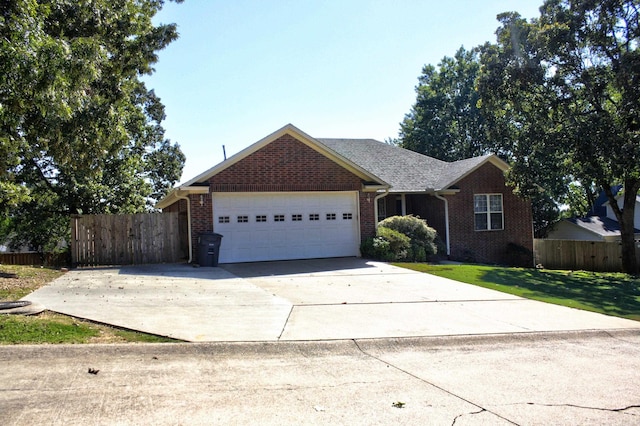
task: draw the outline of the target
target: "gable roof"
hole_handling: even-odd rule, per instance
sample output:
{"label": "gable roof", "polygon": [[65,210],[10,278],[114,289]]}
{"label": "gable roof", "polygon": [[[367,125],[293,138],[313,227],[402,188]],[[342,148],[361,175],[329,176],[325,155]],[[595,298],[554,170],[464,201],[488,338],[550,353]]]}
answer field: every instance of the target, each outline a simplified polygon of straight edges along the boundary
{"label": "gable roof", "polygon": [[[618,222],[603,216],[590,216],[582,218],[578,218],[564,219],[568,222],[580,228],[600,236],[603,237],[615,237],[620,236],[620,227]],[[640,233],[640,230],[634,228],[634,234]]]}
{"label": "gable roof", "polygon": [[399,193],[404,192],[430,192],[448,190],[455,190],[454,184],[486,163],[490,163],[504,171],[510,167],[495,155],[488,155],[452,162],[447,162],[396,146],[371,139],[347,139],[313,138],[290,123],[176,188],[156,204],[156,208],[165,208],[188,194],[203,193],[208,192],[208,186],[202,186],[207,180],[284,135],[289,135],[330,159],[359,177],[366,183],[365,190],[372,191],[389,188],[389,192]]}
{"label": "gable roof", "polygon": [[365,181],[377,183],[384,186],[388,186],[387,182],[360,165],[351,161],[347,158],[337,155],[322,144],[293,125],[289,124],[258,141],[241,151],[180,186],[188,187],[206,181],[217,174],[240,161],[255,152],[272,142],[285,135],[289,135],[337,163]]}
{"label": "gable roof", "polygon": [[447,189],[485,163],[489,162],[495,165],[503,171],[509,169],[507,164],[494,155],[488,155],[452,162],[447,162],[396,146],[370,139],[340,139],[318,138],[317,140],[336,153],[365,168],[391,185],[390,192],[426,192],[443,190]]}

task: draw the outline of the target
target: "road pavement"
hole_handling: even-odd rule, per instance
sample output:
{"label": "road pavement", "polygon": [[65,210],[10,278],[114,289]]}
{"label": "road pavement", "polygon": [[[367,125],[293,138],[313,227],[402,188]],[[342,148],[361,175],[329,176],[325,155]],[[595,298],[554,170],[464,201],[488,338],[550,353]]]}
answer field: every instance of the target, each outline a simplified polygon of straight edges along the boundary
{"label": "road pavement", "polygon": [[456,425],[628,425],[640,423],[640,331],[591,331],[448,337],[349,340],[310,342],[214,343],[105,345],[1,346],[0,354],[0,425],[46,425],[208,425],[213,424],[236,425],[252,424],[271,425],[388,425],[393,424]]}

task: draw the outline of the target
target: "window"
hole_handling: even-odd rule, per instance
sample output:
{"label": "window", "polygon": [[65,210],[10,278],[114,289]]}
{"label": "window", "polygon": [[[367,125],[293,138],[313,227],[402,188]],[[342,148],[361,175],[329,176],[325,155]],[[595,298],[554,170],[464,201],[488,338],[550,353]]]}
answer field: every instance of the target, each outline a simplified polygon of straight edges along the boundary
{"label": "window", "polygon": [[278,215],[274,215],[274,222],[284,222],[285,220],[285,215],[281,214],[276,214]]}
{"label": "window", "polygon": [[326,216],[326,220],[336,220],[336,213],[327,213]]}
{"label": "window", "polygon": [[237,217],[237,223],[247,223],[248,221],[248,216],[244,215],[240,215],[238,216]]}
{"label": "window", "polygon": [[309,214],[309,220],[312,221],[318,221],[319,219],[319,214]]}
{"label": "window", "polygon": [[256,215],[256,222],[267,222],[267,216],[265,215]]}
{"label": "window", "polygon": [[302,214],[292,214],[292,216],[291,220],[294,221],[302,221]]}
{"label": "window", "polygon": [[353,218],[353,214],[351,213],[343,213],[343,220],[352,220]]}
{"label": "window", "polygon": [[230,217],[228,216],[219,216],[218,220],[220,224],[221,223],[229,223],[230,221]]}
{"label": "window", "polygon": [[502,194],[479,194],[474,196],[475,230],[479,231],[484,230],[500,230],[504,229],[503,216],[503,205]]}

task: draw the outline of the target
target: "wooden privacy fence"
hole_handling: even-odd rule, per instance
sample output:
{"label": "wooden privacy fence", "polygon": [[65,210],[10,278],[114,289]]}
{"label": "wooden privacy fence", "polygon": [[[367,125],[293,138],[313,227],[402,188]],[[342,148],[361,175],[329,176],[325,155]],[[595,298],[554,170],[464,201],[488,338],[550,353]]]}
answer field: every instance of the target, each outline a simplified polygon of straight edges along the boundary
{"label": "wooden privacy fence", "polygon": [[0,253],[0,264],[11,265],[34,265],[57,266],[55,267],[64,266],[68,266],[69,259],[68,258],[67,253],[46,253],[42,255],[34,252],[28,252],[26,253]]}
{"label": "wooden privacy fence", "polygon": [[[541,265],[545,268],[552,269],[581,270],[608,272],[622,272],[622,251],[621,244],[617,242],[582,241],[564,240],[534,239],[534,246],[536,265]],[[640,249],[637,248],[636,255],[640,263]]]}
{"label": "wooden privacy fence", "polygon": [[183,255],[180,250],[179,227],[178,213],[145,213],[126,215],[85,215],[71,217],[71,254],[73,266],[119,265],[157,263],[168,263],[178,261]]}

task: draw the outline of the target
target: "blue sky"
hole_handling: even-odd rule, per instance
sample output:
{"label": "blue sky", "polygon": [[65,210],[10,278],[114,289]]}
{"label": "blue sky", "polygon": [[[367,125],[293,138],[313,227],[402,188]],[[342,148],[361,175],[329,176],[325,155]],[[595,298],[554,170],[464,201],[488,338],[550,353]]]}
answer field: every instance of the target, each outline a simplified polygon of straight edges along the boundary
{"label": "blue sky", "polygon": [[382,141],[397,136],[400,122],[415,101],[415,86],[424,64],[438,64],[444,56],[453,56],[460,46],[470,49],[487,41],[495,42],[496,14],[507,11],[516,11],[526,18],[536,17],[543,0],[399,0],[395,1],[359,0],[187,0],[181,4],[167,2],[154,21],[161,23],[176,23],[181,37],[160,53],[155,73],[145,79],[149,88],[153,88],[166,107],[167,118],[163,123],[167,138],[179,143],[187,158],[181,181],[187,181],[223,160],[223,144],[229,157],[290,122],[312,137],[374,138]]}

